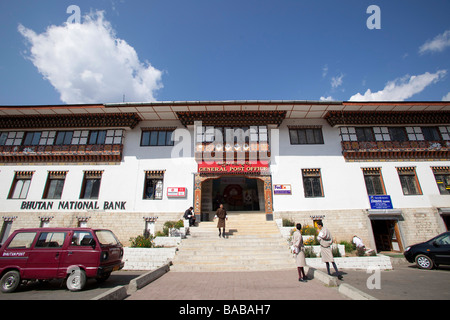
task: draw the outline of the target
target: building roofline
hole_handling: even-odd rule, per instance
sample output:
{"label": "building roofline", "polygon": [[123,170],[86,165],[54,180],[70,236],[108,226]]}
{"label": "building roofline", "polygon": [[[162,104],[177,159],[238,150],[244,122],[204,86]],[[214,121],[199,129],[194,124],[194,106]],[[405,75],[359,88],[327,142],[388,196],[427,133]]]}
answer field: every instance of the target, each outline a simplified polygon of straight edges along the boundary
{"label": "building roofline", "polygon": [[252,105],[256,104],[265,105],[289,105],[293,104],[300,105],[342,105],[346,106],[351,105],[365,105],[369,106],[374,105],[450,105],[450,101],[328,101],[306,100],[198,100],[194,101],[163,101],[141,102],[104,103],[90,104],[69,104],[47,105],[0,105],[0,109],[12,109],[43,108],[41,109],[49,108],[53,109],[68,108],[100,108],[123,107],[150,106],[157,106],[174,105],[178,106],[193,105]]}

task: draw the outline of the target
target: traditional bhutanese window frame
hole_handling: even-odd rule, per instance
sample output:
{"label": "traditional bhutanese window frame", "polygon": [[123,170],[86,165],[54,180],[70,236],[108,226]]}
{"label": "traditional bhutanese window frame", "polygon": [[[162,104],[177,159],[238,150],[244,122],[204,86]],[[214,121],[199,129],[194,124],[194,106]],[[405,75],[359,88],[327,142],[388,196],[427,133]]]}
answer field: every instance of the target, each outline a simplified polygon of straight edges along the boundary
{"label": "traditional bhutanese window frame", "polygon": [[[100,191],[101,185],[102,176],[104,171],[102,170],[86,170],[88,171],[84,171],[82,186],[80,193],[80,199],[98,199]],[[86,195],[86,187],[88,180],[98,180],[99,182],[97,194],[96,196],[92,196],[92,192],[87,198]]]}
{"label": "traditional bhutanese window frame", "polygon": [[[369,196],[374,195],[386,195],[386,191],[380,167],[372,167],[368,168],[361,168],[363,172],[366,189],[367,193]],[[377,193],[371,193],[367,184],[368,177],[377,177],[380,184],[381,189],[381,193],[375,192]],[[373,190],[376,190],[376,188],[374,184],[373,185],[373,180],[371,180],[373,186]]]}
{"label": "traditional bhutanese window frame", "polygon": [[440,167],[431,167],[432,170],[437,184],[438,189],[441,195],[450,195],[450,167],[448,166],[442,166]]}
{"label": "traditional bhutanese window frame", "polygon": [[[411,195],[422,195],[422,191],[417,175],[416,171],[416,167],[396,167],[398,173],[401,186],[404,195],[408,196]],[[416,191],[416,193],[411,193],[412,190],[408,188],[411,186],[411,182],[415,185]],[[402,179],[402,177],[408,177],[408,180]],[[407,193],[405,193],[405,189],[407,189]]]}
{"label": "traditional bhutanese window frame", "polygon": [[[315,169],[302,169],[302,178],[304,189],[304,194],[305,198],[319,198],[324,197],[324,191],[321,174],[321,169]],[[317,182],[310,181],[312,182],[310,183],[317,183],[318,181],[320,189],[319,194],[315,194],[315,190],[313,185],[309,186],[306,180],[307,179],[317,179]],[[310,187],[311,191],[311,195],[307,193]]]}
{"label": "traditional bhutanese window frame", "polygon": [[[16,171],[15,174],[10,190],[8,197],[8,199],[26,199],[28,194],[31,183],[32,177],[34,173],[34,171]],[[16,194],[16,189],[19,185],[20,182],[21,184],[21,188],[20,192],[17,196]]]}
{"label": "traditional bhutanese window frame", "polygon": [[[69,171],[48,171],[48,174],[46,183],[43,194],[42,199],[61,199],[62,193],[64,188],[66,176],[68,172]],[[51,185],[53,181],[56,181],[61,182],[62,180],[61,194],[59,194],[59,197],[54,194],[49,196],[49,192]]]}
{"label": "traditional bhutanese window frame", "polygon": [[[146,170],[145,173],[143,192],[143,200],[163,200],[164,188],[164,175],[166,170]],[[153,189],[151,194],[149,194],[148,189],[148,183],[151,182]]]}

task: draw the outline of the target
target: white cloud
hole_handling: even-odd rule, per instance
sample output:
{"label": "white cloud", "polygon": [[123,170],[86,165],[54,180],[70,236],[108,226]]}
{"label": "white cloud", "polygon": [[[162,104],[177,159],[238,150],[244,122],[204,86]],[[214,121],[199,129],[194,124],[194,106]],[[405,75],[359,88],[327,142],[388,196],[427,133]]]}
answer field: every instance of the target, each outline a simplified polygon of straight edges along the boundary
{"label": "white cloud", "polygon": [[445,48],[450,46],[450,30],[448,30],[441,34],[437,35],[433,40],[429,40],[422,45],[419,49],[419,53],[422,54],[429,52],[442,52]]}
{"label": "white cloud", "polygon": [[340,86],[341,86],[343,82],[343,78],[344,76],[342,73],[340,76],[332,77],[331,81],[331,85],[333,89],[335,89]]}
{"label": "white cloud", "polygon": [[450,92],[448,92],[442,99],[442,101],[450,101]]}
{"label": "white cloud", "polygon": [[350,98],[350,101],[403,101],[418,93],[422,92],[425,88],[431,84],[441,80],[446,75],[447,71],[445,70],[440,70],[435,73],[431,73],[427,72],[420,75],[406,76],[387,83],[383,90],[377,92],[373,92],[369,89],[362,96],[359,92]]}
{"label": "white cloud", "polygon": [[18,30],[30,44],[30,52],[28,57],[39,71],[54,87],[60,93],[60,99],[65,103],[95,103],[122,102],[124,94],[127,101],[155,101],[154,93],[163,86],[161,82],[162,72],[153,67],[149,62],[141,62],[135,50],[124,40],[117,38],[111,24],[105,20],[103,12],[98,11],[83,17],[83,23],[65,24],[61,26],[50,26],[43,34],[38,34],[20,24]]}
{"label": "white cloud", "polygon": [[325,65],[322,69],[322,76],[324,79],[327,75],[328,71],[328,65]]}
{"label": "white cloud", "polygon": [[320,99],[320,101],[334,101],[334,98],[331,96],[325,97],[321,96]]}

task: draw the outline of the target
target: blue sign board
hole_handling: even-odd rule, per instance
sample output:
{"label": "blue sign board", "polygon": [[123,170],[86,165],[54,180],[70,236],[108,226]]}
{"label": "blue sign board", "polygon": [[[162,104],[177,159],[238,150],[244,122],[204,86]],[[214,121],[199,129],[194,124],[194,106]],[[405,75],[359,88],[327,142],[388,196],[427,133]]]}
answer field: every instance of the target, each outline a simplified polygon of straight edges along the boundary
{"label": "blue sign board", "polygon": [[369,196],[370,203],[371,207],[371,209],[393,209],[391,198],[389,195],[376,195],[372,196]]}

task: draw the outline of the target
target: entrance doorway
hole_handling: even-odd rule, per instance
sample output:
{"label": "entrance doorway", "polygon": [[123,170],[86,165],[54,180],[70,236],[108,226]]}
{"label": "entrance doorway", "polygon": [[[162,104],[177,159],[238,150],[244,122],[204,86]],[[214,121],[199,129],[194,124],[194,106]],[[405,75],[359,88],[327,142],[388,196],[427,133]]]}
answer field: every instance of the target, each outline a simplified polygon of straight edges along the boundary
{"label": "entrance doorway", "polygon": [[401,252],[403,251],[403,247],[401,242],[399,229],[398,224],[396,220],[381,219],[383,220],[371,220],[374,237],[376,245],[377,252],[384,251],[392,251]]}
{"label": "entrance doorway", "polygon": [[270,175],[214,175],[216,176],[197,174],[194,177],[194,214],[202,221],[208,221],[211,214],[215,212],[219,203],[223,203],[225,208],[229,212],[240,212],[244,211],[255,212],[264,212],[267,221],[273,221],[272,184],[272,179]]}
{"label": "entrance doorway", "polygon": [[216,211],[221,203],[223,203],[226,210],[231,212],[234,211],[264,211],[264,194],[263,192],[264,182],[258,179],[251,179],[244,176],[227,176],[212,180],[211,197],[213,211]]}

